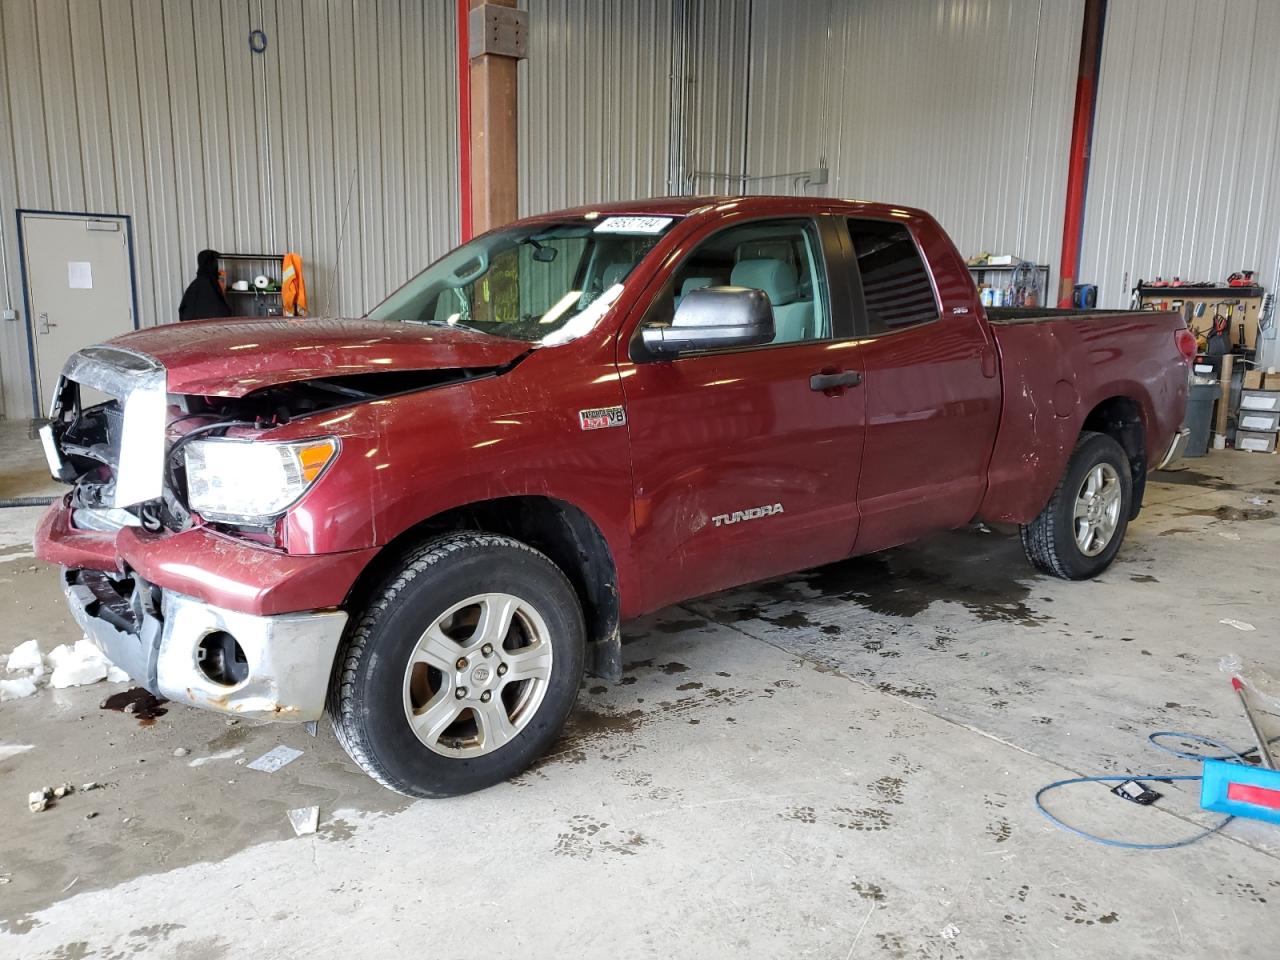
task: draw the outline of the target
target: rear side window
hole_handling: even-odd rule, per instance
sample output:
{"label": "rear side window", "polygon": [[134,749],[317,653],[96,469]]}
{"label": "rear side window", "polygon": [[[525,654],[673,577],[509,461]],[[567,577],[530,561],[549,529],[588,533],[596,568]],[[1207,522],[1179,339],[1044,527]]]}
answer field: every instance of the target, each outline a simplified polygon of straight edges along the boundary
{"label": "rear side window", "polygon": [[912,236],[903,224],[883,221],[850,219],[848,223],[853,248],[861,277],[869,334],[884,333],[938,319],[939,313],[930,278]]}

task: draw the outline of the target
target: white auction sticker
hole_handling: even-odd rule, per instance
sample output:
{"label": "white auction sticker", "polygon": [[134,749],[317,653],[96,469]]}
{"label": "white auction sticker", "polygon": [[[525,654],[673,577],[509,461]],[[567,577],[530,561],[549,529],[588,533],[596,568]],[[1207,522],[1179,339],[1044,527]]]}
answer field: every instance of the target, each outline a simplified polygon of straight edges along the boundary
{"label": "white auction sticker", "polygon": [[594,232],[599,233],[653,234],[660,233],[673,222],[673,217],[634,216],[613,216],[605,219],[595,227]]}

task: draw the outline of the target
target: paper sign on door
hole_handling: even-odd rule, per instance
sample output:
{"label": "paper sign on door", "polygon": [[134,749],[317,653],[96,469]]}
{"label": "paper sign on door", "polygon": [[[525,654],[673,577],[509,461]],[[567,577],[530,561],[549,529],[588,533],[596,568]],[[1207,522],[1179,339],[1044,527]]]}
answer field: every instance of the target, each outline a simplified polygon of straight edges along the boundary
{"label": "paper sign on door", "polygon": [[68,261],[68,281],[70,289],[93,289],[92,272],[92,266],[90,262],[78,261]]}

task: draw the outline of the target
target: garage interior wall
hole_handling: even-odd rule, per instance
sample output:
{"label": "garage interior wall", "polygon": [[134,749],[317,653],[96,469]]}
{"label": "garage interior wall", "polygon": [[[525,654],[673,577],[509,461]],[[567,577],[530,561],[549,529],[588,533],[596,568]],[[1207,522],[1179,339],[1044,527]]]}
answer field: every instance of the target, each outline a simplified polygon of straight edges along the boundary
{"label": "garage interior wall", "polygon": [[[1010,252],[1057,266],[1061,242],[1063,205],[1084,0],[933,0],[923,3],[768,0],[662,0],[653,4],[587,3],[582,0],[530,0],[530,60],[521,67],[522,211],[532,213],[566,205],[669,193],[738,193],[745,173],[748,191],[882,199],[923,206],[940,219],[966,255],[981,251]],[[828,165],[829,183],[814,186],[795,174]]]}
{"label": "garage interior wall", "polygon": [[879,0],[796,4],[787,0],[754,0],[747,174],[757,176],[805,171],[825,162],[830,168],[827,186],[809,186],[790,177],[751,183],[752,192],[791,192],[793,186],[808,193],[888,201],[923,207],[937,217],[965,256],[984,251],[1008,253],[1050,264],[1056,281],[1084,0],[936,0],[924,4]]}
{"label": "garage interior wall", "polygon": [[1276,44],[1280,34],[1280,5],[1273,0],[1110,0],[1104,34],[1100,82],[1087,197],[1081,279],[1099,285],[1099,306],[1127,307],[1130,288],[1142,278],[1222,279],[1240,269],[1253,269],[1268,290],[1280,282],[1280,65]]}
{"label": "garage interior wall", "polygon": [[[19,311],[19,321],[0,323],[2,411],[15,418],[30,415],[31,393],[14,209],[19,208],[130,215],[133,223],[140,321],[145,326],[176,319],[177,304],[194,271],[196,252],[208,246],[227,252],[302,254],[312,314],[359,314],[458,240],[455,5],[448,2],[313,0],[0,0],[0,197],[3,281],[0,297]],[[266,32],[267,50],[254,55],[247,39],[254,28]]]}

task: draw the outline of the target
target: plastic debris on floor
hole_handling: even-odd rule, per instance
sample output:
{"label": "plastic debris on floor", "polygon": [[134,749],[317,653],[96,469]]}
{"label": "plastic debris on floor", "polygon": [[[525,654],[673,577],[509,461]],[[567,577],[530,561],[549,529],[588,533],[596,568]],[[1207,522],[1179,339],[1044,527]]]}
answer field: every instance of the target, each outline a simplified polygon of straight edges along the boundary
{"label": "plastic debris on floor", "polygon": [[283,745],[279,745],[246,765],[250,769],[268,773],[273,773],[302,755],[303,751]]}
{"label": "plastic debris on floor", "polygon": [[318,805],[288,810],[288,817],[296,835],[301,836],[315,834],[318,828],[319,809]]}

